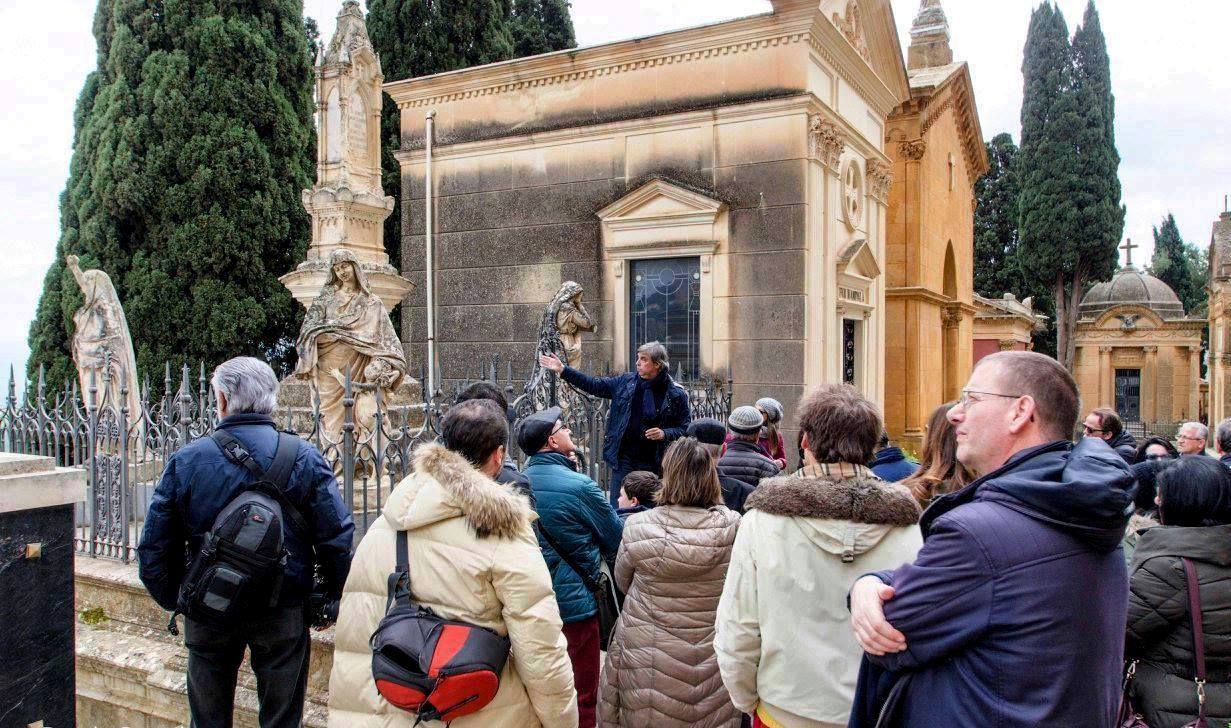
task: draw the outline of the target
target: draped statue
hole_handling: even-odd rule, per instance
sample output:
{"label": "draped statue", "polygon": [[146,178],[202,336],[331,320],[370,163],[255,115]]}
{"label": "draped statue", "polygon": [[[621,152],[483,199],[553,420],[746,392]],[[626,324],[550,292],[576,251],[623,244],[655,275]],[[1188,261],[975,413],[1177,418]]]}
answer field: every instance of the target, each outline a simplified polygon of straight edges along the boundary
{"label": "draped statue", "polygon": [[581,368],[582,332],[596,332],[597,325],[582,302],[583,288],[577,282],[565,281],[546,308],[538,332],[539,340],[532,374],[524,390],[530,393],[537,409],[552,405],[551,388],[554,379],[555,388],[555,404],[559,404],[567,413],[577,395],[573,388],[541,367],[538,361],[539,354],[553,354],[573,368]]}
{"label": "draped statue", "polygon": [[[114,286],[107,273],[99,269],[81,270],[77,255],[67,255],[66,262],[84,296],[83,305],[73,314],[74,330],[71,345],[73,359],[77,368],[83,401],[90,405],[89,391],[92,386],[98,390],[93,405],[111,407],[118,417],[120,406],[127,405],[129,423],[141,416],[140,396],[134,350],[125,315]],[[127,389],[126,397],[121,397],[121,389]]]}
{"label": "draped statue", "polygon": [[405,355],[392,323],[379,298],[371,292],[366,277],[353,252],[345,248],[337,248],[330,253],[328,277],[319,294],[309,307],[296,343],[299,360],[294,376],[311,381],[319,396],[323,433],[329,442],[340,443],[345,416],[343,402],[346,373],[351,376],[356,439],[362,440],[370,433],[376,410],[375,389],[380,388],[385,399],[401,383],[406,374]]}

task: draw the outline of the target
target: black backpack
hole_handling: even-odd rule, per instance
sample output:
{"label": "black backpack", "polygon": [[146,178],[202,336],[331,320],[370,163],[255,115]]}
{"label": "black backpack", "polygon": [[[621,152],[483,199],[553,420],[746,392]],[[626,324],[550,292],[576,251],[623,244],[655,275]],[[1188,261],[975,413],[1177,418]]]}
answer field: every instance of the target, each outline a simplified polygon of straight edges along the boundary
{"label": "black backpack", "polygon": [[178,633],[174,616],[181,613],[194,620],[221,629],[233,628],[241,617],[277,606],[288,557],[284,544],[284,529],[287,523],[304,538],[309,534],[307,523],[284,493],[297,455],[300,437],[280,432],[275,456],[269,470],[263,471],[240,441],[224,430],[216,430],[211,437],[229,459],[246,469],[255,477],[227,503],[216,517],[181,585],[176,609],[172,614],[167,628],[173,635]]}

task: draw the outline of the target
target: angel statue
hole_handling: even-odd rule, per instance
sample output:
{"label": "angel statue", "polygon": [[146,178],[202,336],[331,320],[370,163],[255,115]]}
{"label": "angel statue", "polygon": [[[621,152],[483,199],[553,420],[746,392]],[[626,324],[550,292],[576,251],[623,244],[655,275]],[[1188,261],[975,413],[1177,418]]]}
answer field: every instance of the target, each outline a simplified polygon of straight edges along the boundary
{"label": "angel statue", "polygon": [[534,369],[525,391],[530,392],[537,409],[552,404],[551,386],[554,379],[556,388],[556,403],[568,410],[567,391],[572,388],[541,367],[538,361],[539,354],[554,354],[571,367],[580,368],[581,362],[582,332],[596,332],[596,324],[582,302],[583,289],[577,282],[567,281],[562,284],[545,311],[539,327],[539,343],[536,351]]}
{"label": "angel statue", "polygon": [[[81,270],[78,256],[69,254],[66,262],[84,296],[83,305],[72,315],[75,328],[71,344],[73,359],[77,367],[82,396],[90,405],[89,392],[92,386],[98,390],[93,405],[110,407],[118,415],[120,407],[127,404],[127,421],[132,422],[141,417],[140,399],[134,350],[125,315],[114,286],[107,273],[99,269]],[[126,389],[126,398],[121,398],[121,389]]]}
{"label": "angel statue", "polygon": [[341,443],[345,416],[343,403],[346,373],[351,375],[354,408],[355,438],[361,442],[370,433],[376,410],[375,390],[379,387],[385,396],[398,387],[406,373],[405,355],[388,314],[378,297],[371,292],[366,277],[353,252],[345,248],[337,248],[330,254],[328,278],[308,310],[296,343],[299,360],[294,375],[311,381],[319,396],[323,435],[332,443]]}

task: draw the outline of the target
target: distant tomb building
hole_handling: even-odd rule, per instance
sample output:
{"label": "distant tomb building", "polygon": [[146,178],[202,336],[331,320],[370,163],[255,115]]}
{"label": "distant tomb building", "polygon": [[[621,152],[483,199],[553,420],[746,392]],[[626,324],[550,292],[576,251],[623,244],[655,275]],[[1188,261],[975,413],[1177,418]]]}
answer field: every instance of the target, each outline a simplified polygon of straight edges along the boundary
{"label": "distant tomb building", "polygon": [[1033,334],[1046,328],[1047,317],[1034,311],[1032,296],[1019,301],[1012,293],[1005,293],[1001,298],[988,298],[975,294],[973,298],[975,306],[972,363],[977,364],[984,356],[1001,351],[1033,351]]}
{"label": "distant tomb building", "polygon": [[907,71],[911,97],[891,113],[886,130],[886,152],[892,161],[886,232],[886,376],[884,412],[886,426],[893,438],[916,447],[922,444],[925,424],[937,405],[956,399],[972,368],[972,339],[977,311],[973,288],[973,185],[989,169],[968,64],[953,59],[948,22],[939,0],[924,0],[911,27]]}
{"label": "distant tomb building", "polygon": [[1085,411],[1099,407],[1113,407],[1125,421],[1171,423],[1194,419],[1201,416],[1201,335],[1206,321],[1186,316],[1182,303],[1167,284],[1131,265],[1131,241],[1122,247],[1129,253],[1128,264],[1107,281],[1094,285],[1080,301],[1076,341],[1075,375]]}

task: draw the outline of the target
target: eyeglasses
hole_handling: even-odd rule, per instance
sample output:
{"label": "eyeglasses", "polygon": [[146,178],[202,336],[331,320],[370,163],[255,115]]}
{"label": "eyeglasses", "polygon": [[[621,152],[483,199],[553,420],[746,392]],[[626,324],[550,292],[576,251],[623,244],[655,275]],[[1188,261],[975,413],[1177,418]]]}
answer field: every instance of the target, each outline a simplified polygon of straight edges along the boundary
{"label": "eyeglasses", "polygon": [[1202,437],[1192,436],[1184,434],[1178,434],[1176,437],[1177,440],[1196,440],[1200,441],[1206,439]]}
{"label": "eyeglasses", "polygon": [[1173,458],[1170,454],[1153,454],[1151,455],[1147,455],[1145,459],[1150,461],[1163,460],[1168,460]]}
{"label": "eyeglasses", "polygon": [[561,422],[561,424],[550,432],[548,436],[550,437],[554,435],[563,430],[569,430],[567,424]]}
{"label": "eyeglasses", "polygon": [[1100,433],[1105,432],[1105,430],[1096,428],[1092,428],[1087,425],[1083,425],[1084,434],[1089,435],[1095,433]]}
{"label": "eyeglasses", "polygon": [[[957,401],[957,406],[961,406],[964,409],[968,409],[974,404],[984,401],[983,397],[999,397],[1012,399],[1016,399],[1025,395],[1017,394],[1009,394],[963,389],[960,397]],[[975,397],[971,395],[980,395],[980,397]]]}

